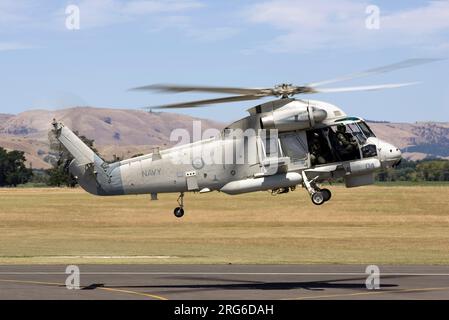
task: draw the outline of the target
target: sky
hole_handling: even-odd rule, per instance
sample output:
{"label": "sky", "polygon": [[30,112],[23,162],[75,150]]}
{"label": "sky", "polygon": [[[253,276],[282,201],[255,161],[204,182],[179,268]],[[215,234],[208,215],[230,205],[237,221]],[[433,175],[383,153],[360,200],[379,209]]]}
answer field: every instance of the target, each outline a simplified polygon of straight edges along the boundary
{"label": "sky", "polygon": [[[96,0],[64,1],[0,0],[0,113],[18,113],[32,109],[56,109],[77,105],[86,105],[98,107],[133,108],[190,100],[217,97],[209,94],[168,94],[128,91],[132,87],[161,83],[256,87],[270,87],[282,83],[303,84],[323,80],[412,58],[449,58],[449,1],[427,1],[405,0],[390,1],[314,0],[207,1],[203,0]],[[371,120],[385,120],[399,122],[430,121],[449,121],[449,59],[367,78],[338,83],[332,86],[348,86],[420,81],[418,85],[403,88],[379,91],[304,95],[298,98],[323,100],[339,106],[348,114]],[[180,113],[227,122],[246,116],[246,110],[257,103],[249,101],[189,109],[176,109]],[[79,29],[73,19],[73,6],[79,10]]]}

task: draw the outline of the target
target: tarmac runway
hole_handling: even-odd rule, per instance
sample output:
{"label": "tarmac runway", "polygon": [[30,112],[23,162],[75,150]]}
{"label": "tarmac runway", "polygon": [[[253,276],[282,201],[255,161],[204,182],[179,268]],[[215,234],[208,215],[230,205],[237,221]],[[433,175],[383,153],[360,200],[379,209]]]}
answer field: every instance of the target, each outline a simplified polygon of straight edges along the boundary
{"label": "tarmac runway", "polygon": [[449,266],[380,266],[380,290],[367,290],[365,282],[368,276],[365,272],[366,266],[346,265],[79,265],[80,273],[80,288],[69,290],[65,284],[67,277],[65,265],[6,265],[0,267],[0,299],[65,299],[139,299],[162,300],[192,299],[196,300],[215,299],[334,299],[449,299]]}

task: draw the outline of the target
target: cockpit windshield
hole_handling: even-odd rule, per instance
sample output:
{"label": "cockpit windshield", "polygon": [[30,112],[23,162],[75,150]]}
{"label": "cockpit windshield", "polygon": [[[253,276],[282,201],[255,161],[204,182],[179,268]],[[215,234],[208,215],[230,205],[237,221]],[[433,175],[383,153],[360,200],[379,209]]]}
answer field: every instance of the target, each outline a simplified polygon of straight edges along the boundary
{"label": "cockpit windshield", "polygon": [[358,125],[357,123],[351,123],[347,125],[347,131],[351,132],[353,137],[355,137],[360,145],[362,145],[366,143],[367,138],[362,130]]}
{"label": "cockpit windshield", "polygon": [[369,127],[364,121],[361,121],[357,123],[360,128],[366,137],[367,138],[371,137],[375,137],[375,135]]}

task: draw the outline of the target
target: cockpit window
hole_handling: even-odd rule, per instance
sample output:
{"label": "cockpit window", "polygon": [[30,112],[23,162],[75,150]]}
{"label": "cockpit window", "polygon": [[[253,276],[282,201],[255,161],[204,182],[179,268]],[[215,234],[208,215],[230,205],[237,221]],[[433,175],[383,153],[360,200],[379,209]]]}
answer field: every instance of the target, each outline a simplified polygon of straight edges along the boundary
{"label": "cockpit window", "polygon": [[367,138],[371,137],[375,137],[375,135],[369,127],[364,121],[359,121],[358,124],[360,128],[363,132],[366,137]]}
{"label": "cockpit window", "polygon": [[347,125],[349,128],[352,134],[358,141],[360,145],[364,145],[367,139],[361,129],[356,123],[352,123]]}

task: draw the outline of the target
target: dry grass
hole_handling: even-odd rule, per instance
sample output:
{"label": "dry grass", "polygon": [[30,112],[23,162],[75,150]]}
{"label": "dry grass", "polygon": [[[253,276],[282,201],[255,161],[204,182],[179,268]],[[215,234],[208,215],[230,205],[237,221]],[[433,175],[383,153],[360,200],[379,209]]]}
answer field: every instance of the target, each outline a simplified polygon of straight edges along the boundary
{"label": "dry grass", "polygon": [[[303,189],[274,197],[265,192],[230,197],[221,193],[199,194],[187,194],[185,198],[186,214],[181,220],[172,215],[177,195],[159,195],[160,201],[150,201],[150,196],[94,197],[81,190],[53,189],[0,189],[0,263],[291,263],[449,264],[449,186],[374,186],[352,189],[337,186],[333,188],[333,200],[319,207],[314,206]],[[126,258],[102,258],[102,256],[129,256]],[[69,256],[98,256],[84,259]],[[168,258],[156,258],[152,256],[171,256]]]}

